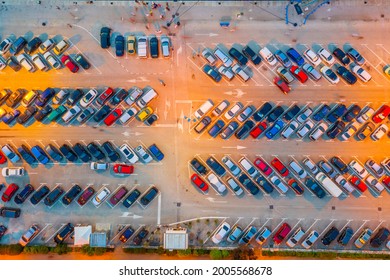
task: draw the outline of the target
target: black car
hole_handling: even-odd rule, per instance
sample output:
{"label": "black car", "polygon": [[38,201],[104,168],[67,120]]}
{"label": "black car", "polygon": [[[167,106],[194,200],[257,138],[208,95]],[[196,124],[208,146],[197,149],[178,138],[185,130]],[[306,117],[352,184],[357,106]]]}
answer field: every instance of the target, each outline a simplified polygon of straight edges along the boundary
{"label": "black car", "polygon": [[253,195],[254,195],[258,194],[260,190],[252,181],[247,175],[243,173],[238,178],[239,182]]}
{"label": "black car", "polygon": [[331,242],[336,239],[339,234],[339,230],[335,227],[331,227],[325,234],[321,240],[322,243],[327,246],[330,245]]}
{"label": "black car", "polygon": [[127,208],[131,207],[134,204],[141,194],[139,190],[138,189],[134,189],[134,190],[130,192],[130,193],[123,201],[123,205]]}
{"label": "black car", "polygon": [[388,238],[390,234],[390,232],[387,228],[381,227],[376,234],[372,237],[370,241],[370,245],[375,248],[377,248],[381,246]]}
{"label": "black car", "polygon": [[269,102],[265,102],[252,116],[252,117],[256,122],[260,122],[264,117],[268,115],[268,113],[272,110],[273,106]]}
{"label": "black car", "polygon": [[327,117],[328,122],[333,123],[335,123],[338,119],[340,117],[346,113],[347,109],[345,105],[344,104],[340,104],[336,106],[336,107]]}
{"label": "black car", "polygon": [[93,117],[93,119],[95,122],[99,122],[103,120],[111,111],[111,107],[107,105],[103,105],[103,106]]}
{"label": "black car", "polygon": [[120,160],[120,155],[116,150],[112,144],[111,142],[107,141],[103,143],[102,146],[103,151],[107,154],[108,158],[113,162]]}
{"label": "black car", "polygon": [[48,88],[43,91],[43,92],[39,94],[35,100],[35,104],[40,107],[44,107],[49,101],[50,99],[54,97],[55,93],[54,89],[50,88]]}
{"label": "black car", "polygon": [[70,223],[69,223],[54,237],[54,241],[58,244],[60,244],[74,232],[74,226]]}
{"label": "black car", "polygon": [[156,36],[154,36],[150,38],[149,43],[150,50],[150,54],[152,58],[158,58],[159,55],[158,40]]}
{"label": "black car", "polygon": [[298,114],[301,109],[298,105],[294,104],[296,105],[294,105],[285,113],[283,117],[286,121],[290,121],[291,120]]}
{"label": "black car", "polygon": [[253,121],[249,120],[247,120],[235,133],[236,138],[239,139],[243,140],[244,139],[249,135],[250,131],[254,128],[255,124]]}
{"label": "black car", "polygon": [[349,122],[356,118],[360,112],[361,111],[361,107],[357,105],[352,105],[345,114],[342,118],[343,121],[348,122]]}
{"label": "black car", "polygon": [[58,186],[55,188],[45,197],[44,202],[45,205],[50,206],[54,205],[54,204],[60,197],[64,192],[63,188],[60,186]]}
{"label": "black car", "polygon": [[316,181],[312,179],[307,179],[305,183],[305,184],[317,197],[321,199],[322,198],[326,196],[326,192],[322,189]]}
{"label": "black car", "polygon": [[111,29],[107,27],[102,27],[100,33],[100,40],[101,48],[106,49],[109,47],[110,47],[110,37]]}
{"label": "black car", "polygon": [[235,48],[233,46],[229,51],[229,53],[233,58],[237,60],[240,65],[245,65],[248,61],[248,59],[240,52]]}
{"label": "black car", "polygon": [[333,54],[344,66],[349,64],[350,62],[350,58],[346,55],[344,51],[339,48],[336,48],[333,52]]}
{"label": "black car", "polygon": [[249,45],[246,45],[242,50],[243,54],[249,59],[256,65],[260,64],[261,60],[260,56],[256,53],[255,52]]}
{"label": "black car", "polygon": [[336,123],[335,123],[328,129],[326,133],[329,138],[331,139],[335,139],[345,128],[345,123],[341,121],[336,121]]}
{"label": "black car", "polygon": [[206,175],[208,171],[207,169],[198,159],[194,158],[193,158],[190,163],[192,168],[197,172],[203,175]]}
{"label": "black car", "polygon": [[80,194],[82,190],[80,186],[76,184],[68,191],[62,199],[63,204],[68,205]]}
{"label": "black car", "polygon": [[158,120],[158,116],[155,114],[153,114],[149,116],[144,122],[145,125],[150,126]]}
{"label": "black car", "polygon": [[151,187],[140,199],[140,201],[141,205],[146,206],[157,196],[159,192],[157,188],[155,187]]}
{"label": "black car", "polygon": [[31,165],[37,163],[37,160],[29,149],[26,145],[23,144],[17,149],[20,154],[25,161],[29,164]]}
{"label": "black car", "polygon": [[51,106],[50,105],[46,105],[43,109],[41,109],[36,113],[34,117],[36,121],[42,122],[53,110]]}
{"label": "black car", "polygon": [[27,108],[22,114],[17,117],[17,122],[20,124],[25,124],[29,120],[37,113],[38,109],[36,107],[32,106],[31,106]]}
{"label": "black car", "polygon": [[42,43],[42,40],[38,37],[34,37],[24,48],[24,52],[29,55],[30,55],[36,51]]}
{"label": "black car", "polygon": [[45,149],[46,151],[52,159],[58,162],[62,160],[63,158],[63,156],[58,148],[51,144],[48,144]]}
{"label": "black car", "polygon": [[341,233],[337,240],[338,243],[344,246],[347,245],[350,240],[353,236],[354,232],[353,232],[352,228],[348,227],[345,227],[343,231]]}
{"label": "black car", "polygon": [[348,173],[349,169],[347,165],[342,159],[336,156],[335,156],[331,158],[330,162],[337,168],[340,173],[344,175],[344,174]]}
{"label": "black car", "polygon": [[226,173],[226,171],[224,167],[217,161],[216,161],[214,157],[210,156],[206,161],[207,165],[218,175],[220,176],[224,176]]}
{"label": "black car", "polygon": [[41,188],[36,191],[30,199],[30,202],[34,205],[38,204],[50,191],[50,189],[45,185],[44,184]]}
{"label": "black car", "polygon": [[312,119],[316,121],[320,121],[326,117],[329,113],[330,112],[330,108],[327,104],[323,104],[312,116]]}
{"label": "black car", "polygon": [[357,81],[357,79],[355,75],[346,68],[343,66],[339,66],[336,71],[345,81],[351,85],[356,83]]}
{"label": "black car", "polygon": [[86,163],[92,160],[92,159],[91,155],[90,155],[85,147],[81,144],[80,143],[76,143],[73,147],[73,149],[74,151],[81,160]]}
{"label": "black car", "polygon": [[34,189],[34,187],[30,184],[26,184],[23,190],[15,196],[14,200],[16,204],[21,204],[33,193]]}
{"label": "black car", "polygon": [[11,56],[11,57],[7,59],[7,65],[16,72],[20,71],[22,68],[22,67],[19,62],[16,58],[15,56]]}
{"label": "black car", "polygon": [[113,106],[115,106],[119,104],[129,95],[128,91],[125,90],[121,88],[119,88],[114,96],[110,101],[109,103]]}
{"label": "black car", "polygon": [[24,97],[26,95],[27,91],[23,89],[17,89],[17,90],[10,94],[6,102],[6,105],[12,108],[15,108]]}
{"label": "black car", "polygon": [[20,36],[14,42],[9,50],[10,54],[14,56],[15,56],[24,48],[27,43],[26,39],[24,37]]}
{"label": "black car", "polygon": [[7,230],[7,227],[3,226],[5,225],[0,225],[0,241],[1,239],[4,235]]}
{"label": "black car", "polygon": [[123,56],[124,54],[124,37],[122,35],[118,35],[117,37],[116,35],[115,42],[115,46],[116,56]]}
{"label": "black car", "polygon": [[268,122],[273,122],[277,119],[278,119],[280,115],[282,115],[284,111],[283,107],[279,106],[277,106],[277,108],[276,106],[268,116],[267,119]]}
{"label": "black car", "polygon": [[141,244],[143,240],[144,240],[149,233],[149,231],[144,228],[140,230],[138,234],[134,237],[133,242],[133,244],[138,246],[139,245]]}
{"label": "black car", "polygon": [[75,61],[84,69],[86,70],[90,68],[90,64],[82,54],[77,54],[75,57]]}
{"label": "black car", "polygon": [[264,176],[260,175],[255,180],[258,185],[263,189],[265,193],[269,194],[273,192],[274,188],[272,186]]}
{"label": "black car", "polygon": [[77,161],[78,157],[77,155],[68,144],[63,144],[60,148],[61,153],[65,156],[67,160],[73,162]]}
{"label": "black car", "polygon": [[70,106],[74,106],[82,97],[84,93],[83,92],[81,89],[75,89],[75,90],[71,92],[66,102],[66,104]]}
{"label": "black car", "polygon": [[93,142],[92,142],[88,144],[87,147],[89,151],[97,160],[101,160],[105,159],[105,155],[99,147],[98,145]]}

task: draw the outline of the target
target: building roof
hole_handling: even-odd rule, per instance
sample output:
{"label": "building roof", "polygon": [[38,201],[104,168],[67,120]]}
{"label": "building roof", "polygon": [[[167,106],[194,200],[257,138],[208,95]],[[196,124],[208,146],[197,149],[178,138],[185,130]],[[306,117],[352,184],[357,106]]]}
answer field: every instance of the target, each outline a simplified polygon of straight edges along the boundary
{"label": "building roof", "polygon": [[90,238],[90,236],[92,232],[92,226],[88,225],[90,226],[83,226],[75,227],[74,230],[74,245],[82,245],[89,244]]}
{"label": "building roof", "polygon": [[187,229],[181,228],[176,229],[172,228],[168,228],[164,234],[164,249],[173,250],[183,250],[188,248],[188,238]]}

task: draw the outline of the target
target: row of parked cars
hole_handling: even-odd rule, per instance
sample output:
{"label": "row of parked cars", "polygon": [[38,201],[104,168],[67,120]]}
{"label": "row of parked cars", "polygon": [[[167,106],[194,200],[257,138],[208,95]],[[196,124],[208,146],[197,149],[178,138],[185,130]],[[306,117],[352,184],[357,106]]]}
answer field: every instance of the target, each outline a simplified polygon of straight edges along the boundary
{"label": "row of parked cars", "polygon": [[[158,116],[148,104],[159,95],[151,86],[147,86],[143,89],[135,86],[127,90],[120,88],[115,90],[111,87],[107,87],[101,91],[94,89],[89,89],[86,93],[81,89],[62,89],[56,90],[52,88],[48,88],[43,91],[19,89],[12,91],[9,89],[4,89],[0,91],[0,105],[5,104],[13,110],[8,112],[4,107],[0,107],[0,119],[6,124],[11,125],[15,122],[21,124],[25,124],[34,118],[36,121],[45,122],[61,121],[65,123],[70,123],[76,120],[80,125],[91,119],[96,122],[104,121],[105,125],[110,126],[118,121],[124,125],[134,118],[150,126],[158,120]],[[122,105],[131,108],[123,109],[117,106]],[[23,107],[26,108],[22,113],[19,109]]]}
{"label": "row of parked cars", "polygon": [[358,160],[352,160],[347,164],[344,160],[337,156],[332,157],[329,161],[324,159],[316,163],[310,159],[306,158],[300,162],[295,159],[291,159],[287,164],[283,163],[278,157],[274,157],[269,163],[260,157],[257,158],[251,162],[245,156],[238,160],[238,165],[230,156],[224,156],[220,161],[215,157],[211,156],[205,161],[206,165],[198,158],[193,158],[190,163],[191,167],[196,171],[191,177],[191,183],[203,192],[207,192],[210,184],[219,194],[224,195],[227,191],[227,186],[233,191],[236,196],[242,196],[244,192],[242,187],[246,188],[249,193],[256,195],[260,192],[260,188],[264,193],[271,194],[275,188],[280,194],[285,194],[290,188],[298,195],[303,195],[304,191],[304,185],[319,198],[324,198],[327,192],[334,197],[338,197],[344,193],[350,194],[355,191],[363,192],[367,190],[367,186],[371,186],[377,193],[381,193],[386,187],[390,192],[390,159],[384,159],[380,164],[371,159],[367,160],[363,166]]}
{"label": "row of parked cars", "polygon": [[[240,245],[250,244],[252,240],[261,246],[268,240],[272,233],[271,229],[266,226],[258,230],[254,225],[249,226],[244,230],[241,226],[237,225],[231,227],[229,223],[223,222],[216,230],[211,239],[213,243],[218,244],[225,240],[229,243],[232,244],[237,242]],[[272,237],[272,242],[277,245],[280,245],[285,240],[288,247],[293,248],[300,244],[306,249],[310,249],[321,236],[319,232],[315,230],[313,230],[307,234],[305,230],[299,226],[293,232],[291,226],[287,223],[283,223],[277,230]],[[364,228],[354,242],[355,247],[359,249],[363,247],[368,241],[373,248],[378,248],[386,243],[386,247],[390,250],[390,241],[388,241],[390,235],[390,231],[386,227],[381,227],[374,236],[372,230],[369,228]],[[321,237],[321,243],[326,246],[331,245],[336,239],[338,244],[343,246],[347,246],[355,233],[351,227],[344,227],[341,231],[333,226]]]}
{"label": "row of parked cars", "polygon": [[[379,140],[389,132],[388,123],[381,123],[388,118],[390,114],[390,106],[384,105],[376,110],[369,106],[362,108],[358,104],[353,104],[348,107],[344,104],[337,104],[332,107],[327,104],[322,104],[315,109],[307,105],[301,106],[294,104],[286,109],[285,107],[280,105],[276,106],[269,102],[265,102],[259,109],[252,105],[244,106],[240,101],[233,104],[226,100],[221,101],[216,107],[212,100],[208,99],[195,112],[195,117],[201,120],[194,127],[194,131],[199,134],[208,129],[208,135],[214,138],[219,135],[222,139],[228,139],[234,134],[237,139],[244,139],[251,135],[255,140],[264,136],[269,139],[275,139],[279,134],[285,139],[290,138],[295,133],[298,137],[303,139],[307,136],[311,141],[315,141],[326,135],[330,139],[337,139],[344,141],[349,139],[353,136],[358,141],[362,141],[368,137],[375,141]],[[375,124],[380,124],[377,128]]]}
{"label": "row of parked cars", "polygon": [[[145,164],[149,163],[154,160],[161,161],[165,156],[155,143],[146,148],[142,144],[134,148],[125,143],[120,146],[118,151],[117,147],[108,140],[102,144],[95,142],[91,142],[86,145],[77,143],[72,146],[66,143],[60,146],[49,144],[42,148],[39,144],[30,148],[24,144],[21,145],[16,149],[10,144],[3,145],[0,152],[0,164],[5,164],[8,160],[13,163],[20,162],[23,158],[30,166],[39,163],[45,165],[53,161],[60,162],[65,162],[65,160],[72,162],[78,162],[91,163],[91,169],[98,170],[108,170],[108,165],[104,161],[119,162],[125,161],[134,164],[139,161]],[[24,167],[5,167],[2,171],[5,176],[24,176]]]}
{"label": "row of parked cars", "polygon": [[[125,38],[123,35],[119,34],[114,38],[115,53],[117,57],[123,57],[126,51],[130,55],[137,55],[141,58],[146,58],[150,55],[151,58],[158,58],[160,54],[159,50],[161,47],[161,53],[164,58],[167,58],[171,56],[171,41],[169,37],[165,35],[160,37],[160,43],[157,36],[153,35],[149,36],[140,36],[130,35]],[[102,27],[100,33],[100,40],[101,48],[106,49],[111,46],[111,32],[112,30],[108,27]]]}
{"label": "row of parked cars", "polygon": [[[29,43],[22,35],[14,41],[12,37],[9,37],[3,40],[0,44],[0,70],[1,70],[8,66],[16,72],[23,68],[30,72],[34,72],[38,69],[41,71],[47,71],[51,69],[60,69],[65,65],[70,71],[74,73],[78,72],[80,66],[86,70],[90,68],[90,64],[82,54],[75,54],[74,59],[68,55],[64,55],[65,51],[70,48],[70,43],[64,39],[56,43],[54,39],[49,39],[42,41],[40,37],[34,37]],[[7,55],[9,56],[7,60],[2,56]]]}
{"label": "row of parked cars", "polygon": [[130,191],[124,186],[122,186],[112,193],[107,187],[103,187],[97,192],[93,186],[88,186],[83,190],[81,186],[75,183],[67,192],[61,185],[57,185],[54,189],[50,190],[49,186],[43,185],[36,190],[32,184],[26,184],[22,190],[18,193],[19,187],[17,184],[13,183],[3,188],[5,189],[2,196],[2,200],[4,203],[9,202],[13,199],[16,204],[19,205],[23,204],[28,198],[33,205],[36,205],[43,200],[45,205],[51,207],[61,198],[62,203],[67,206],[76,201],[80,206],[84,206],[88,201],[92,200],[93,205],[97,207],[103,203],[107,198],[111,208],[117,205],[121,202],[125,208],[129,208],[134,205],[138,200],[143,207],[147,207],[152,200],[159,194],[159,190],[154,185],[142,194],[138,188],[135,188]]}

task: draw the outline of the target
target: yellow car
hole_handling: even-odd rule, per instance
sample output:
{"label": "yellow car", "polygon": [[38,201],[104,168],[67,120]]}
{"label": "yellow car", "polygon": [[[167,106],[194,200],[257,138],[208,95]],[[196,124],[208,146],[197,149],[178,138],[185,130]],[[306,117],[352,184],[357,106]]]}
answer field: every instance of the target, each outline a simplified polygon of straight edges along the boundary
{"label": "yellow car", "polygon": [[129,54],[135,54],[136,50],[135,49],[136,40],[135,36],[128,36],[127,39],[127,49]]}
{"label": "yellow car", "polygon": [[383,70],[384,74],[388,77],[390,77],[390,64],[385,66],[384,66]]}
{"label": "yellow car", "polygon": [[150,107],[146,107],[142,109],[141,109],[137,115],[136,114],[136,119],[142,122],[146,120],[153,112],[153,109]]}

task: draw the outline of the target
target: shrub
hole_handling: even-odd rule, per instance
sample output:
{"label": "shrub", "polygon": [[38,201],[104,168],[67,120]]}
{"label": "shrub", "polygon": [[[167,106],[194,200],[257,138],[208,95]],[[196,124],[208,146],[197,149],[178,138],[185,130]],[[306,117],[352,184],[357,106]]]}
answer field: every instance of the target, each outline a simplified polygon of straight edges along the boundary
{"label": "shrub", "polygon": [[230,251],[226,250],[221,250],[222,258],[224,258],[224,259],[229,257],[230,255]]}
{"label": "shrub", "polygon": [[59,254],[59,255],[66,254],[71,251],[72,251],[70,247],[69,249],[67,246],[67,244],[58,244],[55,248],[54,246],[53,252]]}
{"label": "shrub", "polygon": [[48,254],[50,252],[50,248],[46,246],[40,245],[36,246],[28,246],[24,247],[23,252],[23,253],[30,254]]}
{"label": "shrub", "polygon": [[188,249],[184,250],[178,250],[177,252],[178,256],[187,256],[191,255],[192,251],[191,249]]}
{"label": "shrub", "polygon": [[221,260],[222,258],[222,254],[220,250],[211,250],[210,253],[210,258],[214,260]]}
{"label": "shrub", "polygon": [[18,255],[23,251],[23,247],[19,244],[11,244],[9,245],[0,245],[0,255]]}

